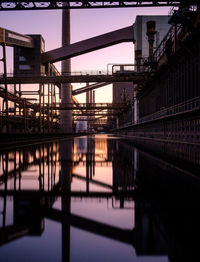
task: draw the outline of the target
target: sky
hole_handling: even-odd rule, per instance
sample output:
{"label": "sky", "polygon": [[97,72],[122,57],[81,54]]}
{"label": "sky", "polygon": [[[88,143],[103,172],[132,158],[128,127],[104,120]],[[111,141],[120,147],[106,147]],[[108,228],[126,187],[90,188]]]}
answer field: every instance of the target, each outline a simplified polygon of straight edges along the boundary
{"label": "sky", "polygon": [[[101,9],[89,9],[71,10],[71,43],[72,43],[109,32],[115,30],[132,25],[134,23],[136,15],[167,15],[169,11],[170,7],[164,8],[123,8]],[[52,10],[50,11],[45,10],[41,11],[0,11],[0,27],[2,27],[23,34],[41,34],[45,40],[45,50],[47,51],[61,46],[61,26],[62,10]],[[97,71],[106,70],[108,63],[115,63],[134,64],[134,45],[131,43],[124,43],[79,56],[71,59],[72,67],[72,71]],[[97,102],[112,102],[112,88],[110,86],[98,89],[95,96]],[[12,54],[11,48],[8,48],[8,57],[9,61],[8,68],[8,72],[12,72]],[[81,95],[76,97],[80,102],[84,102],[85,96]],[[60,63],[56,63],[57,68],[60,70]],[[83,86],[76,83],[75,88]]]}

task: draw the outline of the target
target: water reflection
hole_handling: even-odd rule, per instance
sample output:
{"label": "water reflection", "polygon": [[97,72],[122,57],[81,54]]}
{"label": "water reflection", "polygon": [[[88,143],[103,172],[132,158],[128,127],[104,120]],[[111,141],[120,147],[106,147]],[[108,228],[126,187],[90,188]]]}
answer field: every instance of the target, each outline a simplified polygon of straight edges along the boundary
{"label": "water reflection", "polygon": [[0,153],[0,261],[12,261],[16,259],[23,261],[103,261],[178,261],[186,259],[192,261],[193,256],[198,255],[197,243],[194,239],[200,232],[199,222],[200,214],[198,206],[199,186],[199,178],[189,171],[184,170],[154,156],[139,150],[132,145],[130,141],[114,137],[102,136],[93,136],[70,139],[18,149]]}

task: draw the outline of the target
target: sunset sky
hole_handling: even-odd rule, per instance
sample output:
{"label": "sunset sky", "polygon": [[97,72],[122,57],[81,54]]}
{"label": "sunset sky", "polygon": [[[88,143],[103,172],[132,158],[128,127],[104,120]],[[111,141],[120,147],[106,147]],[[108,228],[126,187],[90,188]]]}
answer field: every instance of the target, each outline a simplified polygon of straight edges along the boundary
{"label": "sunset sky", "polygon": [[[164,15],[168,14],[170,8],[124,8],[116,9],[111,9],[71,10],[71,43],[82,40],[131,25],[134,23],[136,15]],[[24,34],[41,34],[45,40],[46,50],[50,50],[61,46],[61,10],[54,10],[50,11],[0,11],[0,26]],[[134,63],[134,45],[131,43],[125,43],[76,57],[72,59],[72,71],[80,71],[101,70],[106,69],[108,63]],[[112,93],[111,88],[106,87],[96,90],[96,101],[107,101],[111,102]],[[12,71],[11,61],[8,65],[8,72]],[[11,59],[11,49],[8,52],[9,62]],[[81,97],[77,96],[78,100],[83,100],[84,96]],[[55,64],[59,70],[60,68],[60,63]],[[76,87],[80,86],[78,83]]]}

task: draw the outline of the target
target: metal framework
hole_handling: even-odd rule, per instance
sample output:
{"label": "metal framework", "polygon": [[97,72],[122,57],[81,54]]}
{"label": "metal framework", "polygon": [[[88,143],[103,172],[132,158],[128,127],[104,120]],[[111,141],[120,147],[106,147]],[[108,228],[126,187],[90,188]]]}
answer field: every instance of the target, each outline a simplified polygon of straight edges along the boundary
{"label": "metal framework", "polygon": [[126,42],[135,42],[133,26],[132,25],[130,26],[113,31],[94,37],[84,40],[58,48],[45,52],[41,55],[41,60],[42,64],[52,63],[60,61],[74,57],[80,55],[101,49],[107,47],[121,43]]}
{"label": "metal framework", "polygon": [[146,78],[147,77],[147,73],[143,72],[139,73],[135,73],[117,74],[112,75],[98,74],[99,75],[91,74],[83,75],[80,73],[75,74],[71,73],[71,75],[67,76],[66,75],[54,76],[41,76],[25,75],[13,77],[7,76],[6,80],[5,78],[0,76],[0,84],[19,84],[17,83],[24,84],[46,84],[51,83],[55,84],[68,83],[87,83],[96,82],[100,83],[105,82],[109,83],[118,82],[125,82],[134,81],[135,83],[139,83],[143,82]]}
{"label": "metal framework", "polygon": [[[84,0],[85,1],[64,1],[60,2],[54,1],[33,1],[29,2],[21,1],[2,1],[0,4],[0,10],[4,11],[15,10],[45,10],[50,9],[48,10],[55,9],[79,9],[102,8],[108,8],[141,7],[149,7],[156,6],[154,7],[169,6],[179,6],[180,4],[193,5],[197,4],[200,2],[197,0],[146,0],[140,1],[142,0],[132,1],[113,1],[115,2],[109,1],[111,2],[105,1],[98,1],[96,2]],[[62,4],[64,3],[69,3],[67,4]]]}
{"label": "metal framework", "polygon": [[98,88],[111,84],[112,83],[104,82],[102,83],[98,83],[92,84],[88,86],[85,86],[83,87],[72,91],[72,95],[76,95],[84,93]]}

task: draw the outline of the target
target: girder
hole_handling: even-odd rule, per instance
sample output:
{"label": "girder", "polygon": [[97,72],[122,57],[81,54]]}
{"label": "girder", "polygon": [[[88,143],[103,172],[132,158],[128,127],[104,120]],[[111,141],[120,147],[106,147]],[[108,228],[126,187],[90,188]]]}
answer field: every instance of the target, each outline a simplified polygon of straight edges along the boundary
{"label": "girder", "polygon": [[[147,0],[139,1],[141,0],[129,1],[113,1],[115,2],[101,1],[93,2],[85,0],[83,1],[74,1],[70,0],[68,1],[64,1],[60,2],[54,1],[33,1],[29,2],[21,1],[4,1],[0,3],[0,11],[19,10],[45,10],[50,9],[48,10],[55,9],[80,9],[103,8],[109,8],[142,7],[151,7],[156,6],[154,7],[171,6],[177,6],[181,4],[187,4],[192,5],[199,4],[199,0]],[[67,5],[62,3],[68,3]]]}
{"label": "girder", "polygon": [[71,44],[60,47],[41,54],[42,64],[52,63],[67,59],[90,52],[97,50],[114,45],[125,42],[135,42],[133,26],[130,26],[123,28],[104,34],[84,40]]}
{"label": "girder", "polygon": [[102,112],[97,112],[99,111],[90,113],[87,112],[83,113],[85,112],[78,113],[74,112],[76,113],[73,112],[72,115],[77,117],[88,116],[92,117],[95,116],[107,117],[114,116],[115,116],[119,113],[114,112],[116,113],[104,112],[106,113]]}
{"label": "girder", "polygon": [[56,110],[106,110],[104,109],[108,110],[112,109],[119,110],[123,108],[128,104],[124,103],[79,103],[78,105],[70,104],[61,104],[57,103],[56,105],[53,105],[53,109]]}
{"label": "girder", "polygon": [[103,83],[98,83],[92,84],[88,86],[85,86],[83,87],[72,91],[72,95],[78,95],[89,91],[92,90],[105,86],[109,84],[110,84],[112,83],[105,82]]}
{"label": "girder", "polygon": [[118,74],[110,75],[74,75],[66,76],[62,75],[58,76],[33,76],[29,75],[3,78],[5,77],[1,76],[0,77],[0,84],[46,84],[50,83],[54,84],[65,83],[78,83],[105,82],[109,83],[118,82],[128,82],[132,81],[135,83],[140,83],[144,81],[146,77],[146,73],[139,73],[135,72],[135,73],[126,74],[122,75]]}

